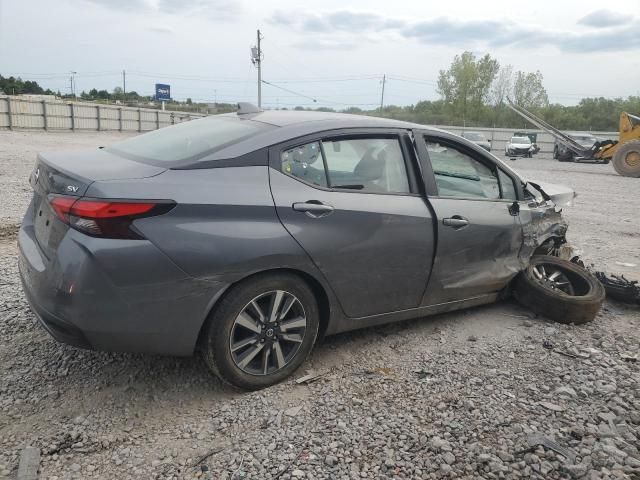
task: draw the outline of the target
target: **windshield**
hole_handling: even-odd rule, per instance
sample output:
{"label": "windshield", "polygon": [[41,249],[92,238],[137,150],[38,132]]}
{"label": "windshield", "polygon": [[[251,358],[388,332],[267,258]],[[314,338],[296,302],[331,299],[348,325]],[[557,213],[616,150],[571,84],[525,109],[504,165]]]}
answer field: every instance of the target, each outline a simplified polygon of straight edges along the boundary
{"label": "windshield", "polygon": [[274,126],[248,120],[242,120],[233,116],[211,116],[200,119],[182,123],[143,134],[110,146],[105,150],[121,155],[134,157],[134,159],[148,160],[156,164],[162,164],[199,158],[250,137],[261,131],[272,128]]}
{"label": "windshield", "polygon": [[475,132],[464,132],[462,136],[467,139],[469,140],[476,141],[485,141],[485,138],[483,134]]}
{"label": "windshield", "polygon": [[572,135],[571,137],[576,141],[581,144],[586,145],[592,145],[598,140],[594,137],[589,135]]}
{"label": "windshield", "polygon": [[511,143],[516,144],[530,144],[531,142],[529,138],[527,137],[512,137],[511,139]]}

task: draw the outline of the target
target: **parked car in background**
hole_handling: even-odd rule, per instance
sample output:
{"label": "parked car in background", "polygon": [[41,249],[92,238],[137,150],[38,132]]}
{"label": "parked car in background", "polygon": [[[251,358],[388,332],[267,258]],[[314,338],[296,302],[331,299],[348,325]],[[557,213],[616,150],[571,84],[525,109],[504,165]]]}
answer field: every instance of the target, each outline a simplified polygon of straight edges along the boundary
{"label": "parked car in background", "polygon": [[527,137],[529,138],[531,142],[533,147],[532,154],[534,155],[540,152],[540,148],[537,143],[537,133],[525,132],[516,132],[512,135],[515,137]]}
{"label": "parked car in background", "polygon": [[572,189],[529,182],[476,144],[435,128],[388,119],[323,112],[263,111],[244,105],[237,114],[214,115],[139,135],[103,149],[40,154],[29,180],[34,192],[19,232],[19,268],[26,297],[43,327],[59,341],[89,349],[183,355],[201,351],[208,367],[224,381],[245,389],[259,389],[287,378],[304,362],[320,336],[489,303],[507,295],[513,279],[522,271],[522,280],[539,286],[519,296],[526,305],[545,305],[544,314],[562,321],[579,323],[592,319],[601,304],[596,281],[584,280],[574,264],[549,256],[564,243],[567,226],[558,207],[573,200]]}
{"label": "parked car in background", "polygon": [[507,143],[505,146],[505,156],[514,157],[526,157],[531,158],[533,154],[534,148],[529,137],[525,136],[513,136]]}
{"label": "parked car in background", "polygon": [[[576,153],[567,148],[567,147],[556,140],[554,145],[553,158],[562,161],[579,161],[581,158],[576,155]],[[591,148],[599,140],[589,132],[568,132],[567,135],[572,139],[585,148]]]}
{"label": "parked car in background", "polygon": [[472,142],[490,152],[491,150],[491,141],[487,139],[483,133],[477,132],[463,132],[462,137]]}

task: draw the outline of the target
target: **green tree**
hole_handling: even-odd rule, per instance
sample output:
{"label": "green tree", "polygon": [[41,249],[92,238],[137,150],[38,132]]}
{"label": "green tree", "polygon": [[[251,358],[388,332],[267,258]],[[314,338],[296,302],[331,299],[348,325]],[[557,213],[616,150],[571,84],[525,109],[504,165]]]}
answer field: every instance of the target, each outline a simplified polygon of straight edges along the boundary
{"label": "green tree", "polygon": [[540,108],[548,106],[549,102],[547,92],[543,85],[543,74],[539,71],[527,73],[520,71],[516,72],[513,84],[513,97],[514,103],[527,109],[534,108]]}
{"label": "green tree", "polygon": [[491,85],[499,70],[499,63],[488,54],[478,60],[472,52],[465,51],[460,55],[456,55],[449,69],[440,71],[437,86],[438,93],[442,96],[446,103],[451,106],[456,117],[462,117],[463,122],[468,118],[477,119],[488,96]]}

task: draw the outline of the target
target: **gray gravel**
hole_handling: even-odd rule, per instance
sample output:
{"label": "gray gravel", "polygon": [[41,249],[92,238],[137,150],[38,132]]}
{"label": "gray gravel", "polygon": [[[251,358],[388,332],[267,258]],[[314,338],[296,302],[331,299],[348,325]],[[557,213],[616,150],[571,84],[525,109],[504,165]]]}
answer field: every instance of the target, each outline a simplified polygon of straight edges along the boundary
{"label": "gray gravel", "polygon": [[[41,449],[41,478],[105,478],[109,479],[168,478],[345,478],[640,478],[640,364],[625,359],[640,354],[640,310],[609,301],[593,323],[580,327],[553,324],[510,302],[326,338],[298,374],[323,373],[314,383],[298,385],[292,380],[260,392],[242,393],[222,386],[196,357],[183,359],[80,351],[54,342],[35,322],[23,296],[17,274],[15,236],[0,238],[0,476],[15,477],[21,451],[27,444]],[[639,269],[616,264],[639,264],[639,182],[613,175],[610,166],[564,164],[537,158],[516,161],[514,167],[537,179],[569,184],[580,193],[575,206],[567,209],[572,242],[591,260],[613,271],[640,278]],[[1,223],[17,223],[29,197],[26,181],[36,150],[104,144],[117,136],[101,134],[0,133],[1,201],[13,205],[2,213]],[[544,435],[575,455],[575,464],[543,446],[528,450],[529,435]],[[554,348],[542,347],[546,339]]]}

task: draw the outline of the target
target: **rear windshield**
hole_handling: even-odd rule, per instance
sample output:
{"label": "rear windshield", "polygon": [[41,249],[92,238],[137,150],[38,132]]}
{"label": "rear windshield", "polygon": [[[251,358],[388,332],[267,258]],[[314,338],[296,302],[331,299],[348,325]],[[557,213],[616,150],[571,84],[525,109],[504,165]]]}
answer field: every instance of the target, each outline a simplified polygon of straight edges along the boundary
{"label": "rear windshield", "polygon": [[143,134],[112,145],[106,149],[111,152],[136,159],[145,160],[155,164],[165,164],[197,159],[250,137],[260,132],[275,127],[263,123],[240,119],[232,116],[211,116],[204,118],[182,123]]}
{"label": "rear windshield", "polygon": [[467,132],[463,134],[464,139],[465,138],[474,141],[484,141],[485,139],[484,135],[474,132]]}

